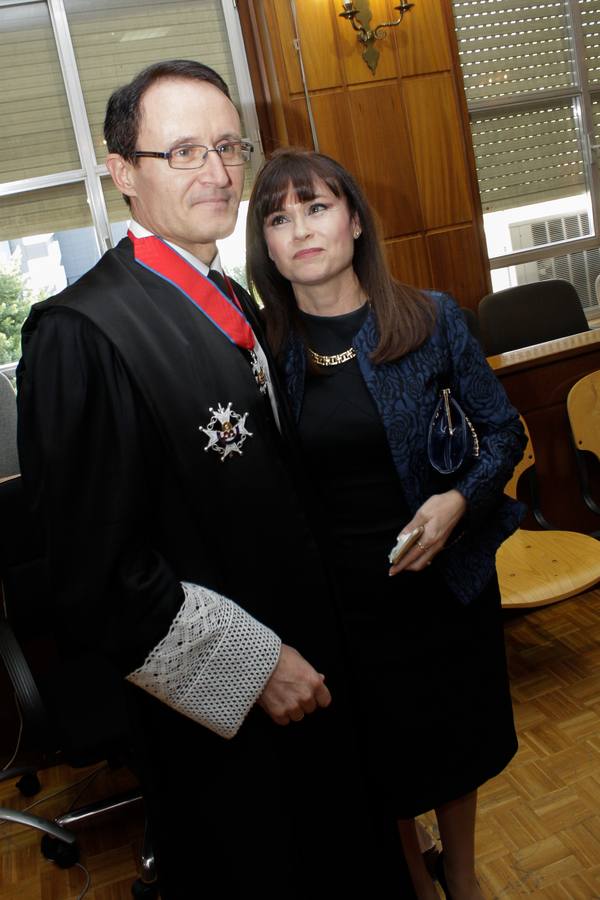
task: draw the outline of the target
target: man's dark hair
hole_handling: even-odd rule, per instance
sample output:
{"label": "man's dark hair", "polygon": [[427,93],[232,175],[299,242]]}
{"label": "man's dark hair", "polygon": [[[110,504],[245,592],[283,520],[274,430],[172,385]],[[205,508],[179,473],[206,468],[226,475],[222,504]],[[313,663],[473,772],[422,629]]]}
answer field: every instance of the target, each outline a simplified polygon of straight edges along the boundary
{"label": "man's dark hair", "polygon": [[141,101],[146,91],[159,80],[171,78],[193,79],[211,83],[231,99],[228,87],[219,74],[209,67],[197,61],[176,59],[155,63],[142,70],[131,82],[115,90],[109,99],[104,124],[104,135],[108,152],[118,154],[130,161],[134,159],[133,154],[135,150],[139,131]]}

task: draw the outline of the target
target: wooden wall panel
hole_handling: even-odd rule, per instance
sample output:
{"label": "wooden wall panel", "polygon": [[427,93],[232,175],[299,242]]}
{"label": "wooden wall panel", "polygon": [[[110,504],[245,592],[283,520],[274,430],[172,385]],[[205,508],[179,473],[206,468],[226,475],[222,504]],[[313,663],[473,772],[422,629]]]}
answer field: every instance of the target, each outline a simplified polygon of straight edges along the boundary
{"label": "wooden wall panel", "polygon": [[[277,40],[270,43],[269,49],[273,49],[277,54],[281,53],[279,64],[283,69],[287,78],[287,91],[293,95],[303,91],[301,72],[297,54],[294,49],[294,29],[291,11],[289,3],[264,4],[263,10],[257,10],[257,14],[261,12],[266,16],[264,24],[268,30],[268,34],[277,34]],[[283,74],[280,69],[279,78]]]}
{"label": "wooden wall panel", "polygon": [[423,289],[434,287],[429,261],[427,243],[423,236],[385,242],[385,248],[388,261],[392,274],[400,281]]}
{"label": "wooden wall panel", "polygon": [[408,79],[404,82],[404,94],[426,229],[472,220],[473,214],[463,137],[460,126],[460,117],[451,76],[447,73]]}
{"label": "wooden wall panel", "polygon": [[352,172],[357,172],[359,168],[359,162],[356,149],[353,127],[352,95],[347,92],[336,92],[315,95],[312,100],[314,118],[319,139],[319,145],[321,152],[333,157]]}
{"label": "wooden wall panel", "polygon": [[[309,89],[331,88],[342,84],[342,72],[338,52],[332,6],[326,2],[296,2],[298,28],[301,41],[303,63]],[[291,92],[303,91],[297,54],[293,44],[294,36],[293,22],[289,3],[277,2],[274,4],[283,44],[286,69]]]}
{"label": "wooden wall panel", "polygon": [[[375,74],[371,72],[362,58],[362,46],[358,41],[357,34],[353,29],[350,23],[337,15],[337,25],[340,56],[344,67],[344,71],[347,84],[354,84],[371,83],[385,79],[398,77],[397,60],[397,52],[394,40],[386,39],[377,41],[376,47],[380,54]],[[391,12],[390,5],[386,0],[370,0],[370,7],[373,14],[371,25],[372,29],[380,22],[396,18],[396,14]],[[337,14],[341,8],[341,3],[334,4]]]}
{"label": "wooden wall panel", "polygon": [[451,292],[461,306],[468,306],[475,309],[487,289],[486,277],[481,267],[481,261],[476,229],[471,225],[468,226],[429,234],[427,238],[434,288]]}
{"label": "wooden wall panel", "polygon": [[313,142],[309,122],[306,113],[306,106],[304,96],[291,100],[287,109],[287,115],[286,119],[287,129],[287,133],[286,137],[278,146],[284,146],[288,145],[300,148],[309,149],[313,149]]}
{"label": "wooden wall panel", "polygon": [[[476,308],[480,298],[490,291],[490,281],[473,152],[450,0],[414,0],[414,8],[377,44],[381,54],[375,75],[364,63],[359,42],[349,23],[339,18],[340,0],[296,0],[299,32],[319,149],[344,163],[362,184],[381,222],[387,253],[394,273],[403,280],[425,287],[445,288],[455,293],[461,304]],[[293,28],[289,0],[238,0],[238,8],[248,8],[246,19],[259,24],[244,28],[244,38],[257,43],[253,80],[267,79],[264,95],[269,97],[277,113],[262,117],[276,133],[267,136],[267,147],[288,144],[307,147],[313,146],[308,114],[293,37]],[[396,17],[395,0],[371,0],[372,26]]]}
{"label": "wooden wall panel", "polygon": [[452,64],[448,30],[443,10],[443,0],[423,0],[404,16],[402,24],[395,29],[402,75],[409,76],[451,70]]}
{"label": "wooden wall panel", "polygon": [[359,165],[359,178],[380,218],[385,238],[391,238],[417,231],[422,228],[422,218],[410,146],[410,137],[407,129],[400,85],[395,81],[376,88],[370,87],[354,90],[350,93],[353,125]]}

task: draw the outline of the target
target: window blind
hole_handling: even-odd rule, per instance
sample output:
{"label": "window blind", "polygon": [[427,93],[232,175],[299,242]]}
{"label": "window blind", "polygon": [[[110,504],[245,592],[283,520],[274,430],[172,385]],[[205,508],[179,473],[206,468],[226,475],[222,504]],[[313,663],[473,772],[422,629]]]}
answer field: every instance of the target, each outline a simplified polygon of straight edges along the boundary
{"label": "window blind", "polygon": [[2,86],[0,97],[0,120],[2,124],[2,137],[0,141],[0,181],[7,182],[81,168],[73,131],[56,48],[46,4],[39,3],[0,7],[0,82]]}
{"label": "window blind", "polygon": [[532,91],[540,91],[571,86],[574,82],[566,0],[549,0],[543,3],[530,0],[454,0],[453,4],[459,52],[467,99],[471,101],[500,97],[509,97]]}
{"label": "window blind", "polygon": [[585,191],[585,175],[576,118],[571,103],[565,102],[545,107],[541,106],[472,117],[471,125],[483,211],[489,212],[572,195]]}
{"label": "window blind", "polygon": [[593,128],[592,139],[592,143],[596,144],[600,144],[600,95],[593,95],[591,99]]}
{"label": "window blind", "polygon": [[82,182],[10,195],[0,200],[0,241],[11,240],[28,236],[91,226],[92,222],[84,184]]}
{"label": "window blind", "polygon": [[100,4],[92,0],[65,0],[66,11],[76,56],[78,69],[98,161],[102,162],[106,154],[102,132],[106,103],[113,90],[128,81],[145,66],[158,61],[174,58],[187,58],[200,61],[215,69],[230,87],[232,98],[238,105],[238,92],[222,7],[218,0],[107,0]]}
{"label": "window blind", "polygon": [[578,4],[585,47],[585,57],[588,79],[591,85],[600,83],[600,0],[579,0]]}
{"label": "window blind", "polygon": [[[220,0],[103,0],[102,5],[92,0],[65,0],[65,10],[76,56],[78,70],[98,162],[103,162],[106,154],[102,132],[106,103],[111,92],[148,64],[166,58],[188,58],[200,60],[218,71],[229,85],[233,101],[239,106],[239,98],[223,12]],[[81,168],[46,1],[0,7],[0,72],[4,89],[0,98],[3,132],[0,144],[0,183]],[[91,224],[83,184],[24,193],[0,200],[0,240],[56,230],[66,230]],[[112,221],[126,219],[129,211],[115,190],[109,193],[109,214]],[[252,177],[249,170],[244,193],[249,194]]]}

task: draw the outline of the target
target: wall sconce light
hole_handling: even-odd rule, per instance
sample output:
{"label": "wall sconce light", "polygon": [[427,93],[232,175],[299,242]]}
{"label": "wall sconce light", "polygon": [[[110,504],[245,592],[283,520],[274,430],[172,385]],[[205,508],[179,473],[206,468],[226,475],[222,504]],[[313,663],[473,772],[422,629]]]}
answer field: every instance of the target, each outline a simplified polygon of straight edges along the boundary
{"label": "wall sconce light", "polygon": [[[355,3],[351,0],[342,3],[343,11],[338,15],[349,21],[356,32],[358,41],[365,46],[361,55],[373,73],[375,72],[380,54],[375,45],[375,41],[383,38],[387,35],[384,29],[399,25],[402,21],[405,13],[413,7],[415,3],[403,2],[394,7],[399,13],[398,20],[380,23],[375,29],[371,30],[369,26],[372,16],[368,0],[359,0]],[[355,20],[358,20],[358,26]]]}

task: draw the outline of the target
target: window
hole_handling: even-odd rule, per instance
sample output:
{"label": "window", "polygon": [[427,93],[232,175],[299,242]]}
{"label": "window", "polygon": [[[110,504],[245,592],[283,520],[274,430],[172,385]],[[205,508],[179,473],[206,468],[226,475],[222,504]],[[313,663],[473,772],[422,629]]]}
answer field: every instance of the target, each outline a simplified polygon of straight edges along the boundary
{"label": "window", "polygon": [[599,271],[599,187],[596,152],[600,149],[600,0],[453,0],[457,37],[468,105],[494,290],[529,281],[558,277],[569,279],[576,287],[589,317],[600,317],[600,304],[595,286]]}
{"label": "window", "polygon": [[[0,75],[3,86],[0,104],[3,133],[0,145],[0,366],[14,365],[18,354],[20,326],[30,303],[50,295],[81,277],[98,259],[101,253],[124,236],[128,211],[105,169],[102,129],[105,107],[110,93],[149,63],[174,57],[198,59],[215,68],[226,80],[243,118],[245,133],[256,145],[246,186],[249,192],[253,173],[262,161],[258,125],[237,13],[230,0],[105,0],[101,4],[91,0],[0,0]],[[224,262],[234,274],[244,269],[244,232],[241,226],[221,247]]]}

